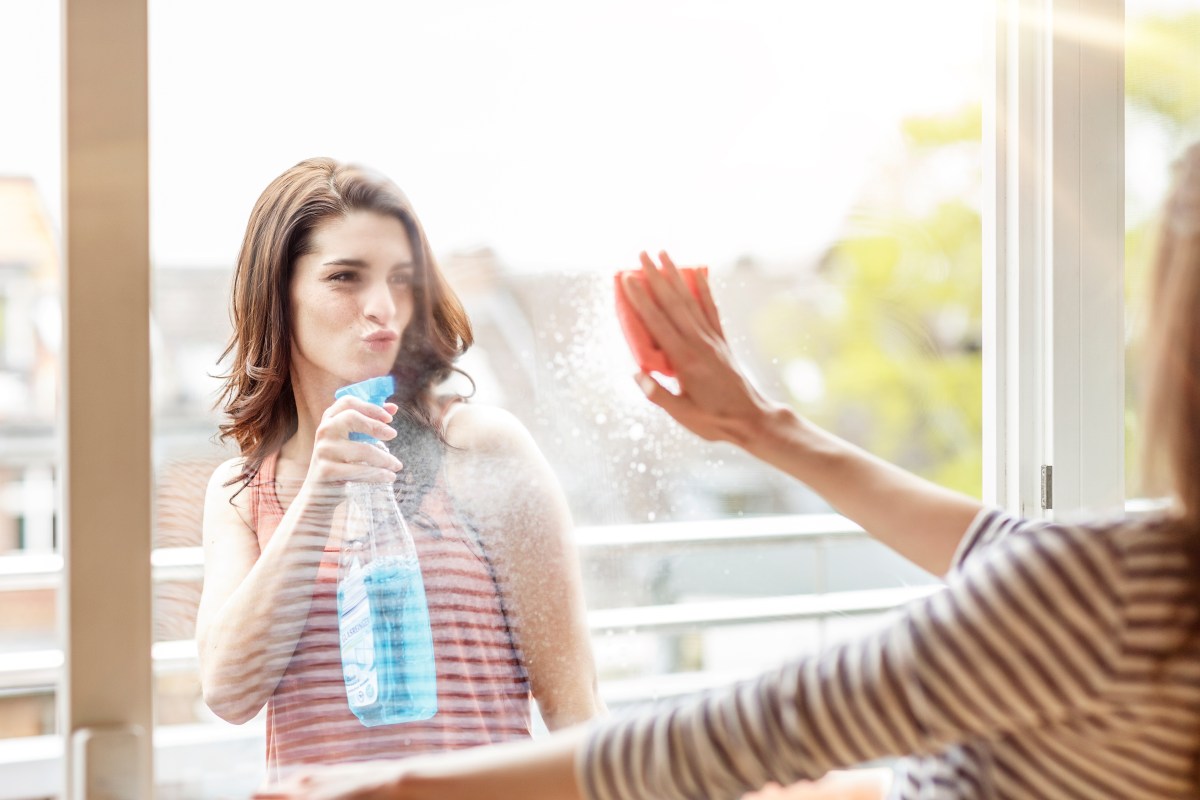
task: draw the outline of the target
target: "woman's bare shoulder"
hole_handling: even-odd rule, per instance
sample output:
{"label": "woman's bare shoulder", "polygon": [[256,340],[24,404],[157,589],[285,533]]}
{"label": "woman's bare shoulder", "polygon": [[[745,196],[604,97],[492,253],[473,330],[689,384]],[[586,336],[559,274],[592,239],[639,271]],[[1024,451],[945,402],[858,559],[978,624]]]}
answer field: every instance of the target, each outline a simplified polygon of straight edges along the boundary
{"label": "woman's bare shoulder", "polygon": [[236,456],[221,463],[214,470],[209,480],[205,501],[206,514],[211,513],[223,516],[231,512],[236,514],[237,518],[248,527],[250,526],[249,492],[245,491],[246,484],[242,476],[245,468],[245,459],[241,456]]}

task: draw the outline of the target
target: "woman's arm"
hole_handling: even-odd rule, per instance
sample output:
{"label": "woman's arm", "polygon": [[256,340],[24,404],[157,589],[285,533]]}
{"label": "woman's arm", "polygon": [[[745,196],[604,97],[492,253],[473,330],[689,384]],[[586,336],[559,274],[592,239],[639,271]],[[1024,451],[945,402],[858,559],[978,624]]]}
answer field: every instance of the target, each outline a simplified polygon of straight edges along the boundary
{"label": "woman's arm", "polygon": [[[774,781],[787,784],[819,777],[834,769],[896,755],[936,753],[957,742],[1021,735],[1022,730],[1044,730],[1111,713],[1128,696],[1120,666],[1130,662],[1125,617],[1132,584],[1120,552],[1102,531],[1084,527],[1049,526],[1007,537],[951,574],[946,589],[910,605],[884,630],[827,648],[728,689],[668,704],[542,740],[366,768],[348,767],[339,774],[317,773],[285,783],[273,796],[303,797],[488,798],[503,800],[588,797],[593,800],[680,799],[691,797],[736,797]],[[992,512],[975,521],[971,533],[1003,526],[1005,521]],[[1139,658],[1149,665],[1161,654],[1146,651],[1139,639]],[[1091,786],[1098,797],[1111,786]]]}
{"label": "woman's arm", "polygon": [[410,758],[402,761],[364,762],[319,768],[293,775],[283,782],[262,789],[254,795],[259,800],[290,798],[310,800],[387,800],[392,798],[410,800],[584,800],[576,775],[576,762],[586,730],[577,726],[544,739],[461,750],[448,755]]}
{"label": "woman's arm", "polygon": [[274,690],[290,660],[306,622],[316,576],[344,483],[349,480],[392,481],[400,462],[383,450],[346,438],[353,429],[385,440],[395,436],[388,411],[352,398],[342,398],[329,409],[318,428],[312,459],[305,481],[265,548],[260,552],[257,538],[249,523],[249,491],[242,491],[241,481],[229,482],[241,473],[241,459],[229,460],[215,470],[206,493],[203,528],[205,572],[196,628],[201,684],[206,704],[224,720],[241,724],[257,714]]}
{"label": "woman's arm", "polygon": [[578,559],[570,537],[573,526],[568,506],[555,476],[526,429],[509,412],[485,406],[467,405],[452,418],[446,435],[453,449],[447,459],[449,488],[460,511],[477,527],[493,564],[542,716],[549,728],[556,729],[589,719],[602,711],[586,619]]}
{"label": "woman's arm", "polygon": [[[1125,623],[1132,582],[1122,551],[1104,531],[1086,527],[1045,526],[1008,536],[952,572],[944,590],[909,605],[884,630],[833,646],[730,689],[653,713],[608,723],[585,743],[580,778],[593,800],[651,797],[668,800],[699,796],[735,796],[771,781],[786,783],[818,777],[829,770],[891,756],[937,753],[956,743],[1022,736],[1022,731],[1076,731],[1075,724],[1109,715],[1126,697],[1130,649],[1147,665],[1162,652],[1146,651]],[[1004,524],[997,511],[976,519],[970,534]],[[1107,787],[1094,785],[1082,794],[1102,795]],[[1092,775],[1099,782],[1111,781],[1111,775]]]}
{"label": "woman's arm", "polygon": [[627,278],[622,285],[628,299],[677,373],[679,391],[674,394],[644,374],[637,378],[646,395],[681,424],[705,439],[728,441],[806,484],[867,532],[918,565],[935,574],[945,574],[964,531],[983,506],[975,499],[944,489],[869,454],[810,423],[791,410],[762,396],[734,363],[705,275],[697,274],[699,300],[691,294],[668,255],[660,253],[661,268],[643,252],[641,261],[648,285]]}

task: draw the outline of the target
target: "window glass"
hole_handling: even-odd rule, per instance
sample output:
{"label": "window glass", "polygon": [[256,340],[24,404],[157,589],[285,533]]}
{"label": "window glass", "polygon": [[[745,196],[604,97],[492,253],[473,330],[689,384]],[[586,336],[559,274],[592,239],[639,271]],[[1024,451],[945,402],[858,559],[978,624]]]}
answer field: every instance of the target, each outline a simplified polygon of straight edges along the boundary
{"label": "window glass", "polygon": [[[218,720],[201,698],[193,637],[201,579],[201,501],[212,468],[232,451],[214,438],[232,266],[253,201],[272,178],[303,158],[323,154],[370,165],[397,181],[412,200],[443,270],[471,316],[478,342],[460,364],[475,382],[474,402],[505,407],[527,428],[552,468],[571,507],[601,691],[610,707],[700,688],[869,625],[929,579],[851,531],[808,492],[729,447],[704,444],[675,428],[640,396],[612,309],[612,271],[634,266],[638,250],[666,248],[683,264],[708,263],[734,347],[764,391],[875,452],[965,492],[980,493],[980,107],[987,5],[938,0],[899,4],[868,0],[832,4],[615,2],[589,12],[547,2],[426,4],[282,2],[205,4],[151,3],[155,647],[158,797],[243,794],[264,776],[264,719],[233,725]],[[5,756],[17,738],[37,780],[20,788],[28,797],[51,795],[59,784],[52,698],[60,657],[52,618],[57,575],[54,405],[58,364],[59,11],[55,3],[0,8],[0,67],[20,77],[0,89],[0,436],[0,738]],[[838,592],[846,612],[814,614],[811,595]]]}
{"label": "window glass", "polygon": [[[0,99],[0,273],[0,765],[19,759],[35,767],[24,771],[18,789],[28,796],[48,796],[58,791],[61,746],[57,731],[55,697],[61,657],[56,617],[56,591],[59,581],[57,403],[60,348],[61,268],[59,198],[61,125],[58,4],[0,6]],[[13,791],[12,777],[0,767],[0,784],[6,794]]]}
{"label": "window glass", "polygon": [[[681,264],[708,264],[734,348],[766,393],[887,458],[970,494],[981,494],[980,128],[986,4],[931,0],[901,5],[874,0],[822,5],[620,2],[585,11],[547,2],[425,4],[232,3],[151,3],[152,248],[154,264],[155,596],[157,771],[161,795],[200,796],[242,791],[264,775],[264,715],[239,726],[220,721],[202,700],[192,640],[200,583],[201,503],[212,468],[234,450],[216,440],[219,358],[229,337],[228,299],[233,266],[254,200],[273,178],[302,159],[322,155],[369,165],[396,181],[412,201],[436,257],[471,318],[477,342],[459,364],[475,383],[472,402],[506,408],[533,436],[571,506],[601,692],[612,707],[703,687],[867,626],[932,580],[848,528],[805,488],[727,446],[707,444],[681,431],[641,397],[614,313],[612,273],[636,265],[638,250],[667,248]],[[813,613],[811,595],[835,591],[855,612]]]}

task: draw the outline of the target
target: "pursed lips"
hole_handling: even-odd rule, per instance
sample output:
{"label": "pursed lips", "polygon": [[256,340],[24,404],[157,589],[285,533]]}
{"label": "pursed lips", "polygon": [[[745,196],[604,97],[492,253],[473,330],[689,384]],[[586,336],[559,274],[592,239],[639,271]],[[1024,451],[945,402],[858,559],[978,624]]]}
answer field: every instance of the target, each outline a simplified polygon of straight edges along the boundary
{"label": "pursed lips", "polygon": [[373,332],[361,338],[367,348],[373,350],[381,350],[395,343],[399,337],[395,332],[385,330]]}

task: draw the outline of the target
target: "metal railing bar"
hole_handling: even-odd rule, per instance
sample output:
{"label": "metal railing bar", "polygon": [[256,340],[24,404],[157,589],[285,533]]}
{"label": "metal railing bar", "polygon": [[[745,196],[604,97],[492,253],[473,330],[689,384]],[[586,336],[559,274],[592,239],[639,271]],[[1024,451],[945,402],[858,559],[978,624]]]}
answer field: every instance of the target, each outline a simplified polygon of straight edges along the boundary
{"label": "metal railing bar", "polygon": [[[821,594],[749,598],[598,610],[588,612],[588,626],[593,635],[612,633],[658,633],[705,627],[828,618],[885,612],[939,590],[940,584]],[[62,652],[55,648],[5,654],[0,660],[0,690],[51,688],[56,685],[62,665]],[[196,670],[196,646],[194,640],[155,642],[152,652],[155,675],[185,673]]]}
{"label": "metal railing bar", "polygon": [[[664,523],[579,527],[575,533],[576,546],[585,551],[633,547],[651,551],[667,547],[737,545],[865,536],[861,528],[837,514],[810,514]],[[20,554],[0,556],[0,592],[56,588],[60,580],[62,569],[62,557],[54,554]],[[152,551],[153,576],[156,582],[183,582],[200,581],[203,576],[203,549],[198,547],[159,548]]]}
{"label": "metal railing bar", "polygon": [[940,583],[895,588],[769,597],[681,603],[680,604],[597,610],[588,613],[589,627],[593,634],[610,632],[662,632],[699,627],[813,619],[885,612],[940,590]]}
{"label": "metal railing bar", "polygon": [[581,548],[608,548],[664,545],[739,544],[760,541],[796,540],[827,537],[864,536],[862,528],[841,515],[829,513],[748,517],[695,521],[598,526],[585,526],[575,529],[575,544]]}

